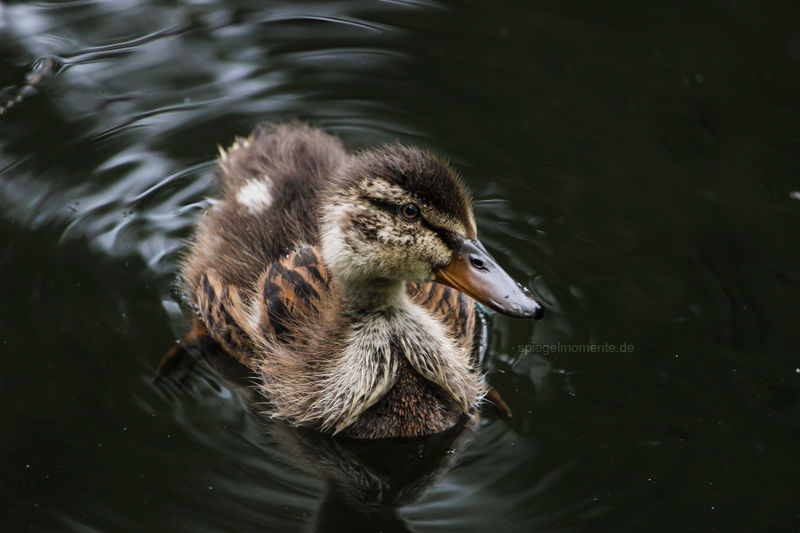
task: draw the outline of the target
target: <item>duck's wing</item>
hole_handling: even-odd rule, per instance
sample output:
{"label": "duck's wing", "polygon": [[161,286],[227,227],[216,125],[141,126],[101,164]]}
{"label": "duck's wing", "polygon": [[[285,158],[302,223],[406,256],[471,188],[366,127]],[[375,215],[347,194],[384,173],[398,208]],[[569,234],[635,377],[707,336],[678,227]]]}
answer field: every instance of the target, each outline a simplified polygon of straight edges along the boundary
{"label": "duck's wing", "polygon": [[204,325],[210,337],[220,345],[224,350],[233,355],[241,362],[246,364],[252,357],[255,345],[252,333],[251,323],[246,304],[241,296],[238,288],[232,285],[226,285],[215,270],[210,270],[202,274],[200,283],[195,294],[195,312]]}
{"label": "duck's wing", "polygon": [[286,345],[302,340],[301,336],[331,301],[329,285],[330,277],[317,247],[305,245],[267,266],[250,290],[244,291],[233,285],[225,284],[217,272],[212,270],[203,273],[194,298],[196,313],[206,328],[210,337],[243,363],[250,366],[257,362],[258,348],[267,343],[278,343]]}
{"label": "duck's wing", "polygon": [[256,285],[257,291],[252,306],[252,315],[259,334],[268,337],[272,337],[280,343],[286,344],[300,340],[298,336],[308,327],[309,323],[317,319],[325,308],[331,304],[330,275],[322,259],[319,247],[305,245],[273,263],[260,277]]}
{"label": "duck's wing", "polygon": [[450,287],[437,283],[417,283],[409,282],[406,287],[409,295],[415,303],[425,308],[436,318],[442,322],[453,337],[462,347],[471,350],[475,325],[475,316],[474,301],[464,294]]}

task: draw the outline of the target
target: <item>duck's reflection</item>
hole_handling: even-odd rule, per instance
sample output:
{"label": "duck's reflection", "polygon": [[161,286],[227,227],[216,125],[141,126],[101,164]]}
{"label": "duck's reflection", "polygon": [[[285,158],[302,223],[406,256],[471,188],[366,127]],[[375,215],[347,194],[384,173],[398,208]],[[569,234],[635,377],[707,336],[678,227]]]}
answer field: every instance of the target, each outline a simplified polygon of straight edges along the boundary
{"label": "duck's reflection", "polygon": [[[265,420],[268,429],[301,467],[325,481],[325,491],[308,530],[315,532],[363,531],[374,532],[406,532],[413,531],[398,512],[399,508],[415,501],[443,474],[451,468],[459,452],[468,441],[475,425],[474,419],[464,417],[461,423],[444,432],[426,437],[373,440],[329,436],[307,429],[293,427],[279,420]],[[168,378],[180,383],[186,380],[197,362],[202,361],[210,366],[255,407],[256,402],[264,400],[246,385],[252,382],[251,372],[225,353],[214,341],[207,337],[204,341],[190,345],[178,344],[163,358],[155,380]]]}
{"label": "duck's reflection", "polygon": [[412,531],[398,514],[396,509],[413,502],[444,473],[449,469],[470,433],[471,424],[464,423],[443,433],[423,438],[375,440],[362,440],[330,437],[308,430],[292,428],[282,423],[275,426],[291,454],[309,470],[325,480],[326,488],[311,528],[314,532],[357,531]]}

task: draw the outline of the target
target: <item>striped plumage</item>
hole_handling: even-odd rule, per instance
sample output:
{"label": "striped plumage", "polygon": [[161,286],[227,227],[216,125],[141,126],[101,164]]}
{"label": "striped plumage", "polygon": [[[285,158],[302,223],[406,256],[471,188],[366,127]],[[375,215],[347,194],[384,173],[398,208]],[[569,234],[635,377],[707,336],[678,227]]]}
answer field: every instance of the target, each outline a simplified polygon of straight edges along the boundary
{"label": "striped plumage", "polygon": [[[449,165],[420,150],[393,145],[353,155],[346,153],[338,139],[300,123],[264,126],[220,155],[218,196],[204,216],[182,270],[187,295],[209,336],[258,375],[261,390],[270,401],[269,412],[290,422],[328,432],[368,438],[427,435],[446,429],[474,410],[486,389],[471,354],[475,315],[473,299],[433,279],[456,286],[501,311],[530,318],[542,314],[525,292],[513,286],[475,239],[476,231],[468,195]],[[500,279],[506,302],[481,285],[481,276]]]}

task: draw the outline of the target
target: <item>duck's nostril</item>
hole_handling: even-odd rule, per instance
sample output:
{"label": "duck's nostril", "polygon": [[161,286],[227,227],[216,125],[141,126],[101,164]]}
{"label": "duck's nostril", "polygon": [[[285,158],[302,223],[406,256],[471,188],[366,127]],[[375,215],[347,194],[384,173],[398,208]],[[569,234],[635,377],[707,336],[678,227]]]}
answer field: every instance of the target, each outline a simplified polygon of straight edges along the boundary
{"label": "duck's nostril", "polygon": [[475,256],[471,256],[470,258],[470,262],[473,267],[480,269],[485,269],[485,262],[481,259],[480,258]]}

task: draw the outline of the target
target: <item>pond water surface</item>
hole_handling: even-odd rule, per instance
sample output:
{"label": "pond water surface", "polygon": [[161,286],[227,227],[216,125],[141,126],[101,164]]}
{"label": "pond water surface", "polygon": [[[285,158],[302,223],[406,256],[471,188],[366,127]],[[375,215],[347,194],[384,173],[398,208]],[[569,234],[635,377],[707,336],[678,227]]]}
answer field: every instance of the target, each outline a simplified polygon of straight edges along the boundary
{"label": "pond water surface", "polygon": [[[151,0],[0,2],[0,102],[4,102],[0,120],[0,531],[449,531],[797,531],[800,527],[800,103],[800,5],[787,1],[532,2]],[[320,125],[354,149],[394,139],[427,147],[452,159],[473,191],[480,237],[494,256],[544,300],[548,313],[537,324],[488,315],[488,378],[515,412],[511,423],[487,417],[464,438],[443,445],[448,458],[395,511],[351,504],[320,467],[324,459],[356,452],[257,417],[243,390],[207,367],[198,365],[183,386],[152,383],[159,360],[189,324],[175,288],[177,262],[212,189],[216,151],[258,123],[296,117]],[[409,452],[378,452],[389,464]]]}

